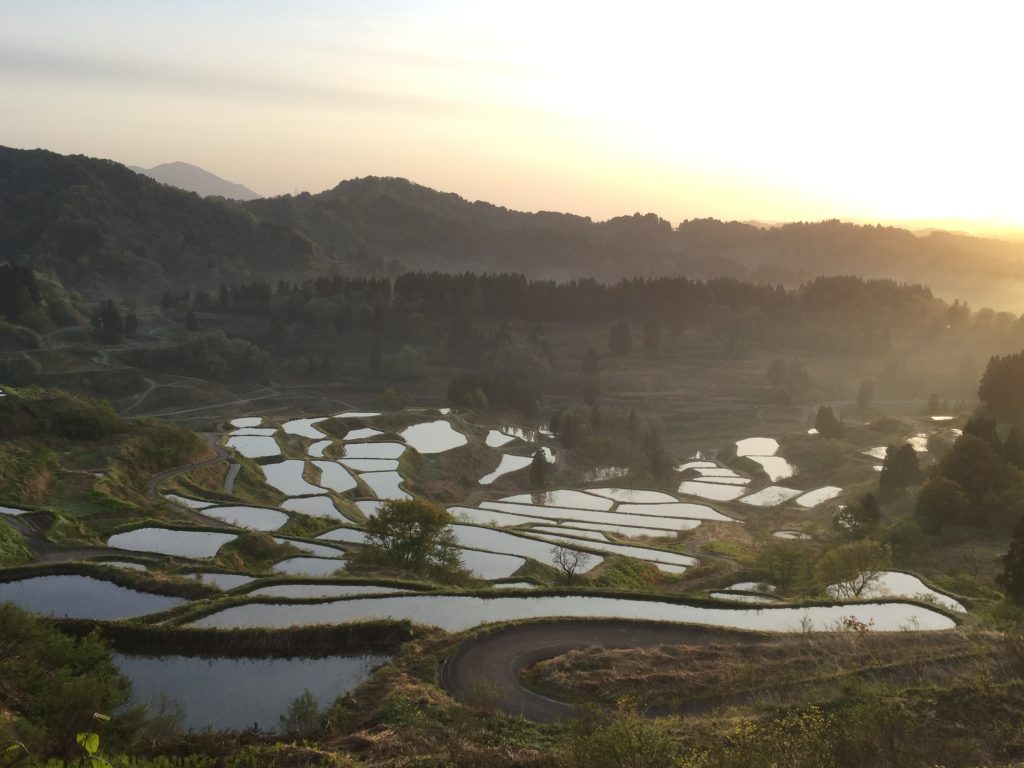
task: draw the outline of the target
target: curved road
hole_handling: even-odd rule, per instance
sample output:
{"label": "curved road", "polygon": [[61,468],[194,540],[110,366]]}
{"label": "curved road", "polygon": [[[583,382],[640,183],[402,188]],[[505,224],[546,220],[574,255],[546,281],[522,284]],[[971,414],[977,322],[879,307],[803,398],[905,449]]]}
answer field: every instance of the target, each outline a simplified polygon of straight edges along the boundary
{"label": "curved road", "polygon": [[528,690],[520,684],[519,675],[527,667],[539,661],[590,646],[610,648],[637,648],[661,645],[700,645],[725,642],[751,644],[763,641],[763,635],[681,624],[664,624],[653,622],[596,619],[543,621],[500,628],[465,641],[441,667],[440,683],[453,697],[462,699],[482,681],[494,686],[498,694],[497,708],[509,714],[543,722],[558,722],[574,716],[574,707]]}
{"label": "curved road", "polygon": [[201,436],[206,444],[216,455],[211,458],[167,470],[151,477],[147,483],[147,493],[152,497],[158,497],[157,487],[165,480],[176,475],[211,465],[222,461],[231,462],[231,456],[229,452],[217,443],[217,435],[202,432]]}

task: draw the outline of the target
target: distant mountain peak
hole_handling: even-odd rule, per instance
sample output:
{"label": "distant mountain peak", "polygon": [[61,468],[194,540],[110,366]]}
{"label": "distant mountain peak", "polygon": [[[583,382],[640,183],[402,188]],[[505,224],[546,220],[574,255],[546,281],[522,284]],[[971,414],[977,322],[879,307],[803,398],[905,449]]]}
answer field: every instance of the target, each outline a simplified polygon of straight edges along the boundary
{"label": "distant mountain peak", "polygon": [[128,166],[131,170],[150,177],[162,183],[199,194],[204,197],[213,195],[243,201],[256,199],[263,197],[246,186],[228,181],[200,167],[181,161],[172,161],[147,169],[135,166]]}

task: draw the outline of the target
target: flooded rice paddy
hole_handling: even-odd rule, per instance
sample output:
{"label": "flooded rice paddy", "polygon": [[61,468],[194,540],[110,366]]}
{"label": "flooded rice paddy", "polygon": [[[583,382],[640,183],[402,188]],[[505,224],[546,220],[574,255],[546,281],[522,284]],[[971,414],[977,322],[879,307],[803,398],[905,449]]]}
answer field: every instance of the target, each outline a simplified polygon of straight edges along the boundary
{"label": "flooded rice paddy", "polygon": [[277,510],[266,508],[246,506],[215,506],[202,509],[203,515],[236,526],[258,531],[268,531],[275,530],[285,524],[288,520],[288,515]]}
{"label": "flooded rice paddy", "polygon": [[829,606],[763,608],[756,609],[695,606],[650,600],[584,596],[502,597],[485,598],[461,595],[418,595],[343,600],[312,604],[248,604],[226,608],[196,620],[192,626],[230,628],[253,627],[283,627],[324,623],[339,623],[364,619],[402,619],[439,627],[448,631],[461,631],[487,623],[550,617],[580,618],[598,617],[693,623],[737,629],[783,632],[800,631],[805,625],[820,631],[832,629],[850,616],[865,623],[873,622],[873,631],[895,631],[908,629],[937,630],[954,628],[956,622],[943,614],[925,607],[906,603],[870,603]]}
{"label": "flooded rice paddy", "polygon": [[558,489],[510,496],[500,499],[501,502],[515,503],[527,505],[570,508],[584,510],[609,510],[615,505],[613,500],[580,491]]}
{"label": "flooded rice paddy", "polygon": [[741,503],[747,504],[752,506],[765,507],[776,506],[792,499],[802,494],[802,491],[781,486],[768,486],[750,495],[740,499]]}
{"label": "flooded rice paddy", "polygon": [[110,536],[107,541],[109,547],[133,551],[146,552],[198,559],[214,557],[223,545],[236,539],[236,534],[207,531],[184,530],[156,527],[143,527]]}
{"label": "flooded rice paddy", "polygon": [[327,436],[313,425],[325,421],[328,417],[315,418],[297,419],[285,422],[280,426],[285,433],[314,440],[320,440]]}
{"label": "flooded rice paddy", "polygon": [[317,483],[322,487],[340,493],[347,492],[357,487],[356,481],[342,465],[331,461],[313,460],[313,465],[320,470],[320,477]]}
{"label": "flooded rice paddy", "polygon": [[648,504],[671,503],[679,501],[673,496],[659,491],[615,488],[587,488],[588,493],[608,498],[620,503],[641,503]]}
{"label": "flooded rice paddy", "polygon": [[342,461],[349,459],[389,459],[394,460],[400,458],[406,448],[405,444],[390,442],[364,442],[362,443],[345,443],[343,447]]}
{"label": "flooded rice paddy", "polygon": [[347,518],[339,511],[332,500],[326,496],[314,496],[286,500],[281,506],[282,509],[315,517],[342,520]]}
{"label": "flooded rice paddy", "polygon": [[715,501],[732,501],[747,493],[747,489],[743,487],[736,487],[731,485],[714,482],[704,482],[693,480],[687,480],[680,483],[678,493]]}
{"label": "flooded rice paddy", "polygon": [[376,471],[359,473],[359,478],[369,487],[374,496],[379,499],[400,500],[410,499],[413,497],[401,487],[403,479],[399,472],[395,471]]}
{"label": "flooded rice paddy", "polygon": [[455,430],[450,423],[444,420],[435,421],[411,426],[401,432],[401,437],[408,445],[421,454],[433,454],[443,452],[466,445],[468,441],[465,435]]}
{"label": "flooded rice paddy", "polygon": [[357,472],[380,471],[398,471],[400,464],[398,460],[390,459],[340,459],[339,463],[344,466]]}
{"label": "flooded rice paddy", "polygon": [[312,484],[303,477],[306,462],[294,459],[287,459],[278,463],[261,465],[261,469],[268,484],[287,496],[301,496],[326,494],[327,490]]}
{"label": "flooded rice paddy", "polygon": [[497,430],[492,429],[488,431],[485,440],[485,446],[492,448],[496,448],[501,447],[515,440],[516,439],[512,436],[501,432]]}
{"label": "flooded rice paddy", "polygon": [[804,494],[796,498],[796,504],[806,508],[813,508],[825,502],[836,498],[842,493],[843,489],[836,486],[825,486]]}
{"label": "flooded rice paddy", "polygon": [[252,436],[246,435],[236,435],[228,438],[226,445],[236,451],[244,457],[254,459],[277,457],[281,455],[281,450],[274,437],[256,435]]}
{"label": "flooded rice paddy", "polygon": [[532,457],[527,457],[511,455],[502,455],[498,465],[496,469],[480,478],[479,483],[482,485],[489,485],[499,478],[507,474],[525,469],[531,465],[532,461]]}
{"label": "flooded rice paddy", "polygon": [[183,724],[186,729],[244,730],[255,725],[266,732],[279,730],[280,720],[292,701],[308,690],[323,709],[361,684],[375,668],[389,661],[390,657],[380,655],[338,656],[315,659],[268,659],[210,658],[179,656],[150,657],[115,654],[114,661],[119,671],[131,680],[134,702],[143,705],[167,699],[180,705],[184,716]]}
{"label": "flooded rice paddy", "polygon": [[182,598],[138,591],[93,577],[76,575],[47,575],[0,583],[0,603],[9,602],[28,611],[58,618],[74,618],[100,620],[129,619],[170,609],[186,603]]}

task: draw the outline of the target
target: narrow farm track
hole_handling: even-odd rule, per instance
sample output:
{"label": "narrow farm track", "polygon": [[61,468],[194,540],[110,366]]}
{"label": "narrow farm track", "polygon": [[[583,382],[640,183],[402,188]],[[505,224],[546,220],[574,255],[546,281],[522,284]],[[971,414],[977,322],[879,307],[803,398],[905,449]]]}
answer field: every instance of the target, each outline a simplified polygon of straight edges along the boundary
{"label": "narrow farm track", "polygon": [[216,455],[209,459],[173,468],[160,473],[150,478],[147,484],[147,493],[152,497],[158,497],[157,487],[164,481],[176,475],[195,470],[221,462],[231,462],[230,453],[217,443],[217,435],[209,433],[203,433],[202,438],[209,448],[214,451]]}
{"label": "narrow farm track", "polygon": [[52,521],[52,514],[45,512],[39,512],[17,517],[3,517],[5,522],[21,534],[25,544],[34,555],[34,564],[71,562],[85,560],[105,556],[137,556],[138,553],[107,547],[83,547],[65,548],[46,540],[44,532]]}
{"label": "narrow farm track", "polygon": [[464,699],[483,683],[497,692],[496,707],[505,713],[542,722],[559,722],[574,716],[574,706],[525,689],[519,681],[520,673],[534,663],[575,650],[595,646],[607,648],[638,648],[662,645],[702,645],[716,643],[754,644],[766,640],[763,635],[689,625],[636,621],[594,619],[542,621],[500,628],[465,641],[443,665],[440,672],[440,684],[455,698]]}

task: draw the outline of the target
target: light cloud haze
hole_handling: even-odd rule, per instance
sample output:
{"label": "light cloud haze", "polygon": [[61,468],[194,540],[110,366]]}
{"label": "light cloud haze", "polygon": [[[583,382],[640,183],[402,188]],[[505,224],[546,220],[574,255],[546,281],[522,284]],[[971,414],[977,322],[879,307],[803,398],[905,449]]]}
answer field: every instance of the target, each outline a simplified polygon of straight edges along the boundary
{"label": "light cloud haze", "polygon": [[0,2],[0,144],[99,156],[146,167],[173,160],[186,160],[266,194],[327,189],[345,177],[398,175],[435,187],[521,209],[568,210],[599,218],[636,211],[654,211],[674,221],[702,216],[768,220],[839,218],[937,223],[996,230],[1023,227],[1024,110],[1018,95],[1024,52],[1018,41],[1024,9],[1015,3],[881,2],[560,3],[378,2]]}

